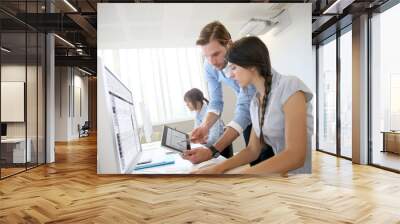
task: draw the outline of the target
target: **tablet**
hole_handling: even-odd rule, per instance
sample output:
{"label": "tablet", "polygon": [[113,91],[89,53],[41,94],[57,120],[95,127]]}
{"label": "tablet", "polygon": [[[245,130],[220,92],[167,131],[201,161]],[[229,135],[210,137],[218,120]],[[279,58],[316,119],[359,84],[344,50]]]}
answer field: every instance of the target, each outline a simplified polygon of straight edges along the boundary
{"label": "tablet", "polygon": [[161,145],[168,148],[181,152],[190,149],[190,142],[189,135],[186,133],[177,130],[168,126],[163,126],[163,131]]}

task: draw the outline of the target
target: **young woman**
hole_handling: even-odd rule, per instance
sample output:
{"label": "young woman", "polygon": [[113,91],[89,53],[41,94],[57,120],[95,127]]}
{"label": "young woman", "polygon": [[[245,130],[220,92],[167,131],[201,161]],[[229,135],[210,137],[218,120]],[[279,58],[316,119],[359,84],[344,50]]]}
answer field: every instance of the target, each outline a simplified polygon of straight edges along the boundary
{"label": "young woman", "polygon": [[[195,123],[194,128],[199,127],[202,123],[207,113],[208,100],[204,96],[201,90],[197,89],[198,88],[193,88],[185,93],[184,100],[187,106],[190,111],[195,113]],[[224,124],[221,118],[218,118],[217,120],[211,128],[207,137],[205,146],[209,146],[213,144],[223,135],[224,131]],[[232,157],[233,153],[232,145],[230,145],[222,151],[221,155],[227,158]]]}
{"label": "young woman", "polygon": [[272,69],[268,50],[265,44],[257,37],[245,37],[233,43],[232,47],[227,52],[228,69],[231,77],[235,79],[242,88],[252,84],[256,87],[256,93],[251,102],[250,107],[250,112],[252,123],[252,130],[249,145],[243,150],[231,158],[219,164],[198,170],[194,173],[214,174],[223,173],[235,168],[248,164],[257,158],[261,150],[266,144],[271,146],[274,152],[274,156],[254,166],[242,169],[238,169],[237,173],[254,174],[284,174],[288,172],[293,173],[311,173],[311,138],[313,130],[313,118],[311,100],[313,95],[307,86],[299,79],[293,76],[285,76],[278,73]]}

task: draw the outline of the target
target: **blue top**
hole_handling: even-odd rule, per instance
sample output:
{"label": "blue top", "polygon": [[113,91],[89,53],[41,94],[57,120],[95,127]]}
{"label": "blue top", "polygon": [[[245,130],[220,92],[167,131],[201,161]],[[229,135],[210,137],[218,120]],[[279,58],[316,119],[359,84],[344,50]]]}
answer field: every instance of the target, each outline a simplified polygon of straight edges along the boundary
{"label": "blue top", "polygon": [[[224,124],[221,118],[219,118],[213,125],[209,131],[209,133],[207,141],[206,146],[209,146],[215,143],[223,133],[224,131]],[[207,112],[207,107],[208,107],[204,102],[203,105],[200,111],[198,112],[196,112],[195,123],[195,128],[199,126],[203,121],[203,120],[206,116]]]}
{"label": "blue top", "polygon": [[204,64],[205,72],[205,78],[208,84],[208,91],[210,95],[210,101],[207,112],[211,112],[221,116],[224,104],[223,100],[222,87],[222,83],[228,85],[235,93],[237,97],[236,105],[233,119],[227,126],[234,128],[240,135],[244,129],[251,124],[251,119],[249,110],[251,101],[256,91],[255,87],[251,85],[244,89],[240,87],[237,81],[226,76],[223,71],[215,69],[214,67],[205,60]]}

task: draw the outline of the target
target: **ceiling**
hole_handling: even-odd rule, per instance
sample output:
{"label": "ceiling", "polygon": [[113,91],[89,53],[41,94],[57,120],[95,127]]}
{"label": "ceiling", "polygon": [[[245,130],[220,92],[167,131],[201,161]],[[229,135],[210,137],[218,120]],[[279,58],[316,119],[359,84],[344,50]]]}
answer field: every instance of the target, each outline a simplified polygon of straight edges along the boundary
{"label": "ceiling", "polygon": [[24,63],[27,59],[29,64],[30,61],[36,61],[38,56],[38,51],[43,52],[45,47],[44,41],[40,43],[40,40],[43,40],[43,35],[38,35],[35,33],[28,33],[26,36],[25,33],[2,33],[1,38],[2,46],[12,51],[8,53],[2,52],[2,61],[10,63]]}
{"label": "ceiling", "polygon": [[147,48],[170,47],[192,47],[194,44],[202,27],[212,21],[217,20],[223,23],[231,33],[234,39],[237,39],[240,28],[253,17],[273,17],[286,7],[286,4],[265,4],[255,3],[243,4],[239,3],[233,4],[223,4],[219,3],[207,4],[198,3],[184,4],[179,4],[168,3],[164,4],[98,4],[98,48],[104,49],[111,48]]}
{"label": "ceiling", "polygon": [[[177,1],[165,0],[36,0],[32,1],[18,0],[0,0],[0,26],[2,32],[18,33],[27,29],[55,33],[75,45],[75,49],[56,37],[55,42],[56,66],[77,66],[95,71],[96,67],[97,39],[103,45],[98,47],[111,47],[115,48],[140,47],[148,46],[157,47],[154,42],[161,46],[193,46],[199,31],[204,25],[212,20],[219,20],[225,24],[235,39],[241,26],[249,19],[256,16],[267,16],[274,13],[282,7],[286,7],[290,3],[312,3],[313,44],[315,44],[335,33],[339,29],[351,23],[353,17],[374,9],[392,0],[231,0],[227,3],[222,0],[194,0],[190,1],[182,0]],[[326,14],[322,13],[336,2],[340,1],[344,4],[337,4],[341,14],[334,13]],[[10,41],[15,40],[15,47],[24,44],[19,37],[15,38],[9,35]],[[186,4],[167,3],[169,5],[176,5],[176,7],[165,7],[167,2],[177,2]],[[114,3],[110,8],[102,7],[109,3]],[[224,4],[217,4],[212,2],[225,2]],[[74,7],[76,11],[68,5],[65,1]],[[256,4],[266,2],[275,4]],[[99,28],[99,37],[96,33]],[[135,3],[147,3],[139,5]],[[99,10],[99,18],[96,17]],[[201,4],[192,2],[203,2]],[[27,52],[31,51],[29,46]]]}

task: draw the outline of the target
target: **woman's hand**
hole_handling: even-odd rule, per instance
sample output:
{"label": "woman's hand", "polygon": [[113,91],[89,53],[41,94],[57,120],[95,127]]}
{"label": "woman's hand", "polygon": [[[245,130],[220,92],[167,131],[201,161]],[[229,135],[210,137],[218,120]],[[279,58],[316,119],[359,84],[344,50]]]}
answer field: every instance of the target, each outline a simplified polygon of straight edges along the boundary
{"label": "woman's hand", "polygon": [[191,172],[191,174],[220,174],[224,173],[220,166],[218,165],[213,165],[209,166],[202,168],[199,169]]}

